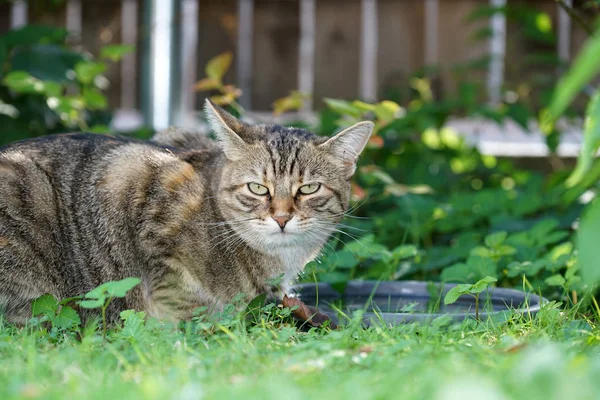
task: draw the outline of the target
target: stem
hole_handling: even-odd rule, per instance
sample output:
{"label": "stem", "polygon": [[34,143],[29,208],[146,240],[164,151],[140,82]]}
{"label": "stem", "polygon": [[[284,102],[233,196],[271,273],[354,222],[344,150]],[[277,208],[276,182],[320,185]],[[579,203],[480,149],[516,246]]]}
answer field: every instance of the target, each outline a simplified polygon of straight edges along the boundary
{"label": "stem", "polygon": [[108,307],[112,300],[112,297],[108,299],[102,308],[102,312],[103,330],[103,341],[106,342],[107,324],[106,315],[106,311]]}
{"label": "stem", "polygon": [[570,7],[566,4],[564,0],[555,0],[558,5],[576,22],[585,30],[588,35],[592,35],[594,32],[594,28],[588,24],[578,12],[574,8]]}
{"label": "stem", "polygon": [[475,298],[475,304],[476,320],[479,321],[479,294],[478,294],[474,296]]}
{"label": "stem", "polygon": [[106,306],[103,306],[102,308],[102,312],[103,330],[103,340],[105,343],[106,339]]}

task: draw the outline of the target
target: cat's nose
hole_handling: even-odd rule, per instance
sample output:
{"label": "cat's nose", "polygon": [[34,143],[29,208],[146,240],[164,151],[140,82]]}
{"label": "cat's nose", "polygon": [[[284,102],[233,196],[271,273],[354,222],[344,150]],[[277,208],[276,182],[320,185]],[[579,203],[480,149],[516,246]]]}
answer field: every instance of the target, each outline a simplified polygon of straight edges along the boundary
{"label": "cat's nose", "polygon": [[293,216],[287,215],[285,216],[272,216],[272,217],[278,224],[282,230],[284,229],[287,223],[292,217]]}

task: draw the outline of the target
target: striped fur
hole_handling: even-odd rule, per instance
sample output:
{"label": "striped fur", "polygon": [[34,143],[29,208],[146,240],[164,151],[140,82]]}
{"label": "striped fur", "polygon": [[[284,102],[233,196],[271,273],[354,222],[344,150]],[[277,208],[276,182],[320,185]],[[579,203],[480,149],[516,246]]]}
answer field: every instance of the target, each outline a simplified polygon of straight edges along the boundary
{"label": "striped fur", "polygon": [[[284,273],[284,290],[308,261],[316,256],[348,206],[350,190],[349,181],[357,157],[369,136],[373,125],[366,123],[349,129],[328,140],[303,130],[273,126],[247,126],[214,105],[207,104],[207,113],[219,140],[217,144],[197,135],[174,130],[157,135],[154,141],[146,142],[100,135],[80,134],[56,135],[14,143],[0,150],[0,310],[10,322],[23,323],[31,316],[31,300],[49,292],[59,299],[80,295],[107,281],[133,276],[141,278],[142,283],[121,300],[111,305],[108,315],[115,319],[119,311],[130,308],[146,311],[149,315],[170,320],[187,319],[199,305],[217,309],[241,292],[250,297],[269,291],[266,280]],[[251,181],[269,187],[269,196],[256,196],[247,187]],[[321,188],[315,194],[301,195],[298,188],[309,182],[320,182]],[[272,217],[291,218],[282,229]]]}

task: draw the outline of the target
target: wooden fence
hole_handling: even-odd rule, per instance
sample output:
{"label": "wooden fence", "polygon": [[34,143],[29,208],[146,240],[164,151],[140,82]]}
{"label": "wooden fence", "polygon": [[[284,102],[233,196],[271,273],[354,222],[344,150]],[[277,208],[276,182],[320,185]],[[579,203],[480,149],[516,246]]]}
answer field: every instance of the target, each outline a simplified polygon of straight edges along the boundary
{"label": "wooden fence", "polygon": [[[186,119],[196,111],[203,96],[193,92],[193,83],[203,77],[203,67],[207,60],[222,51],[235,50],[235,67],[225,78],[243,89],[242,106],[254,110],[267,110],[272,101],[294,89],[313,94],[313,98],[332,97],[378,99],[384,88],[395,85],[402,86],[411,72],[427,65],[449,66],[488,54],[492,56],[487,72],[480,78],[486,81],[488,101],[499,102],[503,85],[508,81],[522,79],[521,71],[512,71],[509,66],[529,50],[510,46],[511,27],[501,13],[496,13],[486,21],[468,25],[464,18],[477,7],[487,4],[500,7],[513,0],[178,0],[67,0],[62,7],[51,11],[36,9],[35,0],[17,0],[1,6],[0,28],[18,27],[28,23],[47,23],[66,26],[79,40],[80,47],[95,53],[103,44],[114,43],[140,44],[147,34],[153,37],[149,50],[137,45],[137,54],[128,56],[117,66],[106,72],[112,84],[109,94],[111,106],[124,110],[137,110],[141,108],[140,93],[154,99],[152,123],[157,128]],[[585,37],[553,0],[524,2],[548,14],[557,28],[557,54],[566,62]],[[487,23],[492,34],[488,40],[472,41],[470,36]],[[442,68],[441,78],[444,90],[452,91],[454,82],[448,68]],[[149,80],[141,80],[141,68],[151,66]],[[177,63],[164,62],[174,54],[179,58]],[[176,112],[168,111],[174,104]],[[309,109],[319,105],[311,103]]]}

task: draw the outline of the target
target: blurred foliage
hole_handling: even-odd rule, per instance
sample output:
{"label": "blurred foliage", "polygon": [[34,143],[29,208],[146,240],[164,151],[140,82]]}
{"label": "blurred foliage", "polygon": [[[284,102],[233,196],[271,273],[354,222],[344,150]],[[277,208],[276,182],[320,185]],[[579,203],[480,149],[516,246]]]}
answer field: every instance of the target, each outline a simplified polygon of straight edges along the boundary
{"label": "blurred foliage", "polygon": [[131,46],[110,45],[102,49],[100,59],[96,60],[84,53],[71,50],[66,44],[68,32],[63,29],[43,26],[29,25],[0,36],[0,145],[13,141],[53,133],[75,131],[108,132],[111,115],[104,92],[109,83],[103,74],[107,68],[106,61],[119,61],[121,57],[133,50]]}
{"label": "blurred foliage", "polygon": [[[427,96],[428,90],[423,88],[407,107],[388,104],[389,109],[405,110],[380,124],[376,135],[382,143],[369,146],[363,155],[354,183],[354,204],[334,239],[329,243],[323,256],[309,265],[305,279],[329,282],[341,290],[349,279],[422,279],[447,282],[474,283],[486,277],[497,279],[500,286],[542,291],[548,297],[558,297],[586,290],[577,273],[576,255],[572,244],[573,226],[583,207],[576,199],[566,200],[564,194],[569,190],[564,183],[569,171],[561,171],[546,177],[539,173],[519,170],[510,161],[482,155],[445,123],[456,109],[464,109],[470,98],[434,102]],[[319,133],[329,134],[358,119],[381,120],[376,111],[378,104],[326,99],[329,109],[321,114]],[[487,106],[472,107],[473,114]],[[420,85],[428,85],[427,79],[422,78]]]}

